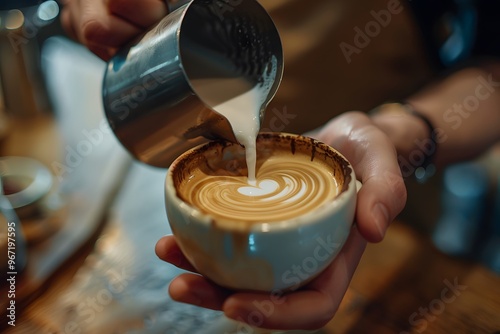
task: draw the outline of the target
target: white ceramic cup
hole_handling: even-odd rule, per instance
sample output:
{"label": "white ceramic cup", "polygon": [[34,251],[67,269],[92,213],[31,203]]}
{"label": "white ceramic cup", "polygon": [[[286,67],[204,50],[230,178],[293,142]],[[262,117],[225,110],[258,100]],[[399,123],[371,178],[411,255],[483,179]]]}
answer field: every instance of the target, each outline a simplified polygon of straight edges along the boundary
{"label": "white ceramic cup", "polygon": [[342,248],[352,228],[355,213],[358,182],[351,164],[338,151],[327,145],[309,138],[293,134],[275,133],[259,134],[257,141],[257,151],[273,149],[278,145],[290,148],[290,154],[293,158],[293,151],[303,151],[313,157],[325,159],[340,185],[340,193],[332,200],[311,211],[287,220],[271,222],[264,221],[253,224],[247,230],[241,230],[241,223],[226,221],[220,225],[212,215],[203,213],[191,204],[185,202],[179,195],[175,185],[189,177],[192,168],[205,159],[224,159],[231,160],[235,155],[244,154],[243,148],[239,145],[225,142],[213,142],[196,147],[186,152],[174,161],[168,171],[166,181],[166,207],[169,223],[179,246],[192,265],[203,275],[219,285],[236,290],[264,291],[268,292],[294,290],[310,281],[324,270],[333,260]]}
{"label": "white ceramic cup", "polygon": [[48,210],[49,195],[54,188],[54,182],[53,177],[49,169],[44,165],[33,158],[17,156],[0,157],[0,174],[3,180],[3,188],[14,188],[4,195],[9,201],[19,217],[21,219],[42,213]]}

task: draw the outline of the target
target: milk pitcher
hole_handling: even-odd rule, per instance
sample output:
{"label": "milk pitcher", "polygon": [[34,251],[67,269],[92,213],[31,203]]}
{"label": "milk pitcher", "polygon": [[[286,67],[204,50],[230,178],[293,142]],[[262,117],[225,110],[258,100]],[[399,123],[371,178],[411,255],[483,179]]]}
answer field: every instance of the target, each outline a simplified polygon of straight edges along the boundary
{"label": "milk pitcher", "polygon": [[201,94],[201,85],[212,84],[216,87],[223,80],[241,79],[253,85],[261,84],[263,74],[272,64],[277,73],[261,109],[261,121],[267,105],[274,95],[280,83],[283,69],[283,52],[279,34],[272,20],[264,8],[255,0],[193,0],[172,11],[150,30],[120,50],[107,64],[103,82],[103,103],[106,117],[117,138],[136,159],[153,166],[165,168],[177,157],[188,149],[212,139],[220,138],[235,142],[235,137],[227,119],[215,111],[213,107],[244,93],[243,86],[227,85],[208,96]]}

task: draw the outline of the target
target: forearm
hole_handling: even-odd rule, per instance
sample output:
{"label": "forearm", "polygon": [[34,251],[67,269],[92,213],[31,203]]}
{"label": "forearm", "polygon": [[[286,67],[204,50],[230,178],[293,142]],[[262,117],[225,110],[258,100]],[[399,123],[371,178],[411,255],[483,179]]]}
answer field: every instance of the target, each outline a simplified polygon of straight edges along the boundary
{"label": "forearm", "polygon": [[[437,165],[443,165],[475,157],[483,152],[500,139],[500,62],[496,62],[460,70],[433,84],[407,99],[414,108],[430,120],[435,129],[435,138],[438,147],[434,159]],[[427,142],[430,137],[429,131],[425,123],[414,116],[400,114],[399,116],[387,114],[373,115],[373,121],[387,133],[395,145],[399,155],[407,159],[418,150],[422,150],[422,143]]]}

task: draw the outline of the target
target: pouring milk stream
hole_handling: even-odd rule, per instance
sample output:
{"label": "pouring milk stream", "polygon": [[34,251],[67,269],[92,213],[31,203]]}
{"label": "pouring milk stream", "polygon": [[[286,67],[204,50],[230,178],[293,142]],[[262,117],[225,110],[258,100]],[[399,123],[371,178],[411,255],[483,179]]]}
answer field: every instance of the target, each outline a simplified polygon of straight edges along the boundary
{"label": "pouring milk stream", "polygon": [[[196,85],[198,93],[201,97],[208,100],[213,99],[218,99],[218,95],[225,91],[225,88],[237,85],[245,92],[213,107],[214,110],[224,116],[230,123],[233,131],[238,142],[245,147],[247,168],[248,168],[248,184],[252,186],[257,186],[256,173],[256,138],[260,128],[260,116],[262,108],[265,107],[266,101],[277,75],[277,59],[273,56],[271,62],[262,75],[262,79],[252,87],[244,78],[227,79],[223,80],[219,79],[210,79],[196,80]],[[248,195],[252,194],[247,190],[251,188],[240,189]],[[269,185],[269,182],[263,182],[262,186]]]}
{"label": "pouring milk stream", "polygon": [[116,137],[136,159],[150,165],[167,169],[175,159],[187,150],[214,139],[236,141],[245,146],[248,156],[249,182],[255,182],[255,138],[259,130],[263,110],[279,86],[283,70],[283,53],[279,34],[270,16],[258,1],[250,0],[231,1],[227,0],[193,0],[167,15],[148,31],[120,49],[107,64],[103,80],[103,104],[106,117]]}

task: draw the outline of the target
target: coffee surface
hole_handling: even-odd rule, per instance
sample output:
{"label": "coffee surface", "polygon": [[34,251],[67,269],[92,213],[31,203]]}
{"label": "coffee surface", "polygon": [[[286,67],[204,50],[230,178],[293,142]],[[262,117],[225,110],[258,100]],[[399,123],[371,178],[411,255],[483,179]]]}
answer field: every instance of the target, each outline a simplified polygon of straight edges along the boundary
{"label": "coffee surface", "polygon": [[[340,187],[332,172],[332,167],[319,159],[311,161],[311,154],[298,152],[294,153],[277,151],[263,159],[257,159],[257,175],[256,184],[252,185],[248,183],[247,175],[244,169],[228,174],[229,161],[216,168],[204,168],[194,169],[190,175],[182,183],[179,189],[180,196],[189,203],[202,211],[211,215],[216,219],[224,219],[249,223],[258,222],[273,222],[291,219],[312,211],[328,201],[332,201],[340,193]],[[235,170],[234,166],[229,168]]]}

